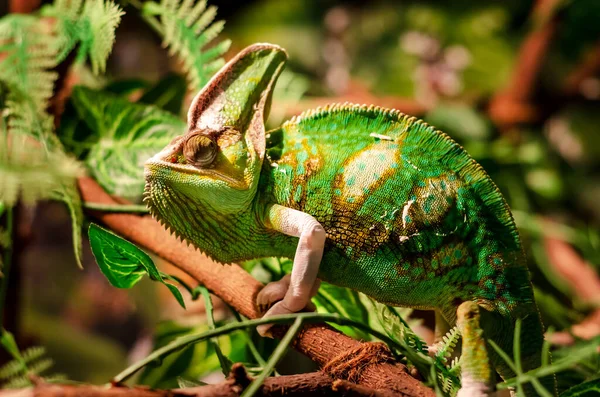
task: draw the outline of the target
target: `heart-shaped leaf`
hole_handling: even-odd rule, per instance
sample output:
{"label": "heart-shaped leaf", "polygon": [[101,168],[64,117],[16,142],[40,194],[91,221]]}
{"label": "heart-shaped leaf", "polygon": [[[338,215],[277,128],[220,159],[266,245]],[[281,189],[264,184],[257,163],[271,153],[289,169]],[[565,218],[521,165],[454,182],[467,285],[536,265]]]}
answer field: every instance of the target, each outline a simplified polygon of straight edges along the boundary
{"label": "heart-shaped leaf", "polygon": [[185,304],[180,291],[176,286],[167,282],[167,276],[159,272],[151,258],[143,251],[135,245],[111,232],[91,222],[88,233],[92,251],[101,271],[112,285],[118,288],[130,288],[134,285],[146,274],[154,281],[160,282],[166,285],[174,296],[180,305],[185,309]]}
{"label": "heart-shaped leaf", "polygon": [[184,122],[173,115],[154,106],[131,103],[121,97],[83,87],[75,87],[72,97],[73,103],[79,115],[98,136],[85,160],[91,174],[109,193],[136,200],[140,198],[144,189],[143,166],[145,161],[162,149],[177,135],[184,133],[186,126]]}

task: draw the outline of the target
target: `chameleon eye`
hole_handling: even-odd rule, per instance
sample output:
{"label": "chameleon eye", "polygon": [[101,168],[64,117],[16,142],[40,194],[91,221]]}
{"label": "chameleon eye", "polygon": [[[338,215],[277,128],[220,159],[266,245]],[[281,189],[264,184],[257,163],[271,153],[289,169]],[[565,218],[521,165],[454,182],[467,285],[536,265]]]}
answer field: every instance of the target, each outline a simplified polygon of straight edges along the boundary
{"label": "chameleon eye", "polygon": [[218,147],[215,141],[210,137],[199,132],[189,136],[184,143],[183,148],[183,153],[187,163],[199,167],[207,167],[215,160],[217,153]]}

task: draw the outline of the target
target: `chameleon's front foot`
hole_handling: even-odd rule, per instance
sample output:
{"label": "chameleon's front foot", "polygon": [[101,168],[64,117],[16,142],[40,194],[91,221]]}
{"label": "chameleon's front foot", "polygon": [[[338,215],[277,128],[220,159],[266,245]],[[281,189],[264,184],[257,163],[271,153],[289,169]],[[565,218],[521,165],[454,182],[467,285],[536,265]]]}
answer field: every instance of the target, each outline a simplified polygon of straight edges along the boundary
{"label": "chameleon's front foot", "polygon": [[[257,298],[257,306],[264,308],[273,305],[266,313],[265,317],[299,312],[309,305],[311,297],[316,294],[320,282],[317,278],[320,262],[322,258],[326,237],[326,232],[320,223],[309,214],[279,205],[273,204],[267,210],[265,224],[276,231],[299,238],[291,275],[277,282],[268,284],[259,294]],[[257,331],[263,336],[269,336],[268,331],[271,325],[267,324],[258,326]]]}
{"label": "chameleon's front foot", "polygon": [[269,308],[279,301],[283,299],[289,287],[291,277],[290,273],[284,276],[284,277],[277,281],[270,282],[258,293],[256,301],[256,306],[260,313],[265,314]]}
{"label": "chameleon's front foot", "polygon": [[[316,309],[312,302],[301,297],[292,297],[286,300],[286,295],[289,289],[291,279],[291,275],[287,275],[277,281],[271,282],[262,289],[257,296],[256,303],[258,310],[264,314],[263,318],[276,315],[289,314],[304,310],[313,311]],[[270,330],[273,324],[265,324],[257,327],[258,333],[264,337],[272,337]],[[320,285],[320,280],[317,279],[310,292],[309,299],[316,294]]]}

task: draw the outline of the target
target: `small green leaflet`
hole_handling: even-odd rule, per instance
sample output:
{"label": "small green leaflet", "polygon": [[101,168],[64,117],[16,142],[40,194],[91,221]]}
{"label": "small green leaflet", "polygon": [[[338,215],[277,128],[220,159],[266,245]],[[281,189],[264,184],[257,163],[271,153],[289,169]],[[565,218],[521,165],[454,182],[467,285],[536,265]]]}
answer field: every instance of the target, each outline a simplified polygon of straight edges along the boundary
{"label": "small green leaflet", "polygon": [[0,327],[0,344],[5,350],[7,352],[17,361],[24,367],[26,367],[25,361],[18,347],[13,335],[8,331]]}
{"label": "small green leaflet", "polygon": [[130,288],[134,285],[146,274],[154,281],[158,281],[166,285],[182,307],[186,308],[182,295],[176,286],[167,282],[165,275],[159,272],[152,260],[148,255],[135,245],[111,232],[91,222],[88,233],[92,251],[101,271],[112,285],[118,288]]}
{"label": "small green leaflet", "polygon": [[76,261],[79,268],[83,269],[82,260],[82,234],[81,230],[83,225],[84,218],[81,199],[76,183],[72,182],[67,184],[62,184],[55,189],[52,196],[58,200],[62,201],[66,204],[70,214],[72,227],[72,236],[73,248]]}

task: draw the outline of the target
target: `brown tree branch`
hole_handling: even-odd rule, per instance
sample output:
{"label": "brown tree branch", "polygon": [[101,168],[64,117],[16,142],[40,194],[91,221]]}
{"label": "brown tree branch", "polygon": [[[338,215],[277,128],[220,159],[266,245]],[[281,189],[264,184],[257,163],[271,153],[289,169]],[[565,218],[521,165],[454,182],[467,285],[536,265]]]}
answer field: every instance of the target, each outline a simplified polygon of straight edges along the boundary
{"label": "brown tree branch", "polygon": [[[134,397],[230,397],[239,396],[247,388],[251,381],[244,368],[241,364],[235,364],[229,377],[223,382],[216,384],[182,389],[164,390],[154,390],[144,386],[127,387],[121,386],[106,387],[91,385],[65,385],[40,382],[32,388],[0,392],[0,397]],[[267,397],[314,396],[345,396],[368,397],[388,397],[395,396],[394,393],[369,389],[347,381],[335,380],[321,372],[283,376],[267,378],[259,391],[256,395]]]}
{"label": "brown tree branch", "polygon": [[[249,318],[258,318],[260,314],[255,307],[255,298],[262,285],[237,265],[221,265],[212,261],[191,247],[170,235],[163,227],[150,217],[125,214],[91,212],[91,215],[120,235],[171,263],[185,272],[201,283],[241,314]],[[325,325],[308,325],[297,336],[294,345],[296,349],[306,355],[321,366],[325,366],[333,358],[337,358],[351,351],[355,351],[361,343]],[[375,362],[362,369],[356,383],[373,389],[390,390],[404,396],[433,396],[434,392],[408,374],[405,366],[396,363],[382,362]],[[79,186],[83,200],[94,203],[109,204],[118,204],[92,178],[79,178]]]}
{"label": "brown tree branch", "polygon": [[30,13],[36,10],[41,5],[41,0],[10,0],[9,13]]}

